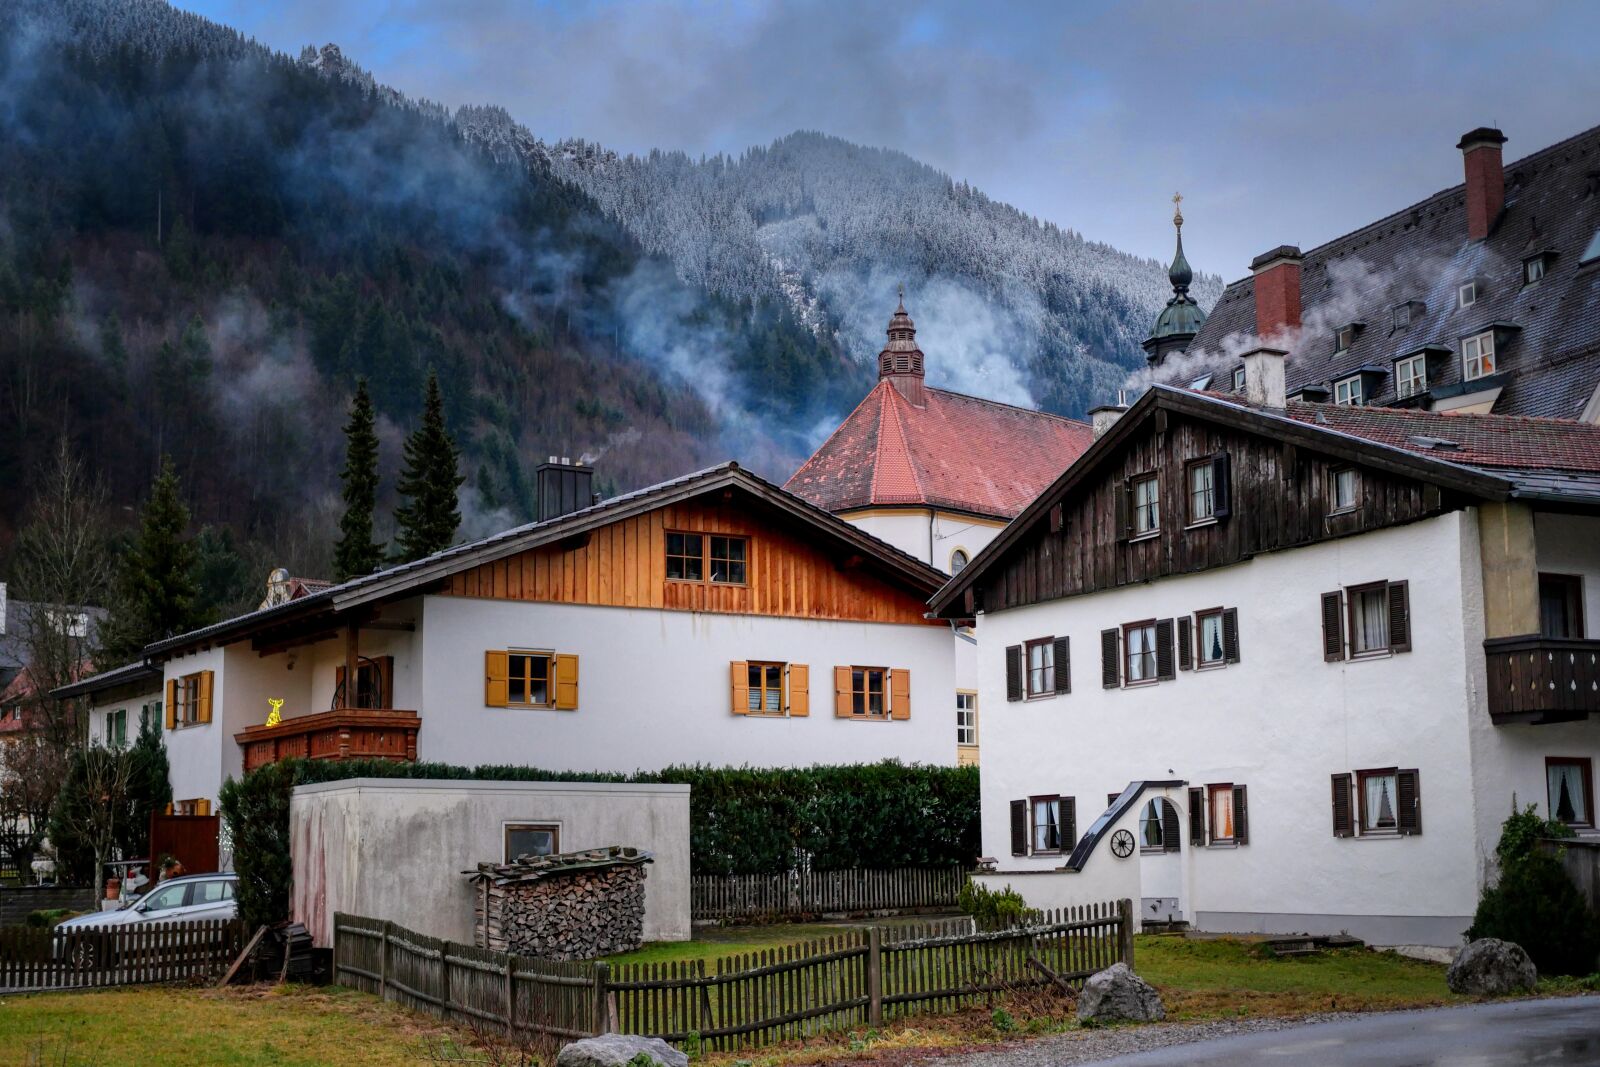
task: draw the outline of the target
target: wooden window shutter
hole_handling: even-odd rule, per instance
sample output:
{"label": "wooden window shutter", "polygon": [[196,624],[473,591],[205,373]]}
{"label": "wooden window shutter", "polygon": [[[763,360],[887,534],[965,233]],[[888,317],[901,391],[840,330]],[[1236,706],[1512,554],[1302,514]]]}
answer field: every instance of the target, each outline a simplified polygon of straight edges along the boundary
{"label": "wooden window shutter", "polygon": [[1396,793],[1397,807],[1396,818],[1398,832],[1403,835],[1419,835],[1422,831],[1419,772],[1415,768],[1396,771]]}
{"label": "wooden window shutter", "polygon": [[851,718],[852,709],[851,668],[835,666],[834,671],[835,699],[835,717]]}
{"label": "wooden window shutter", "polygon": [[1249,844],[1247,791],[1245,786],[1236,784],[1233,788],[1232,800],[1234,819],[1234,840],[1237,845]]}
{"label": "wooden window shutter", "polygon": [[809,666],[804,664],[790,664],[788,668],[788,684],[789,716],[794,717],[809,717]]}
{"label": "wooden window shutter", "polygon": [[1324,659],[1327,663],[1344,659],[1343,613],[1341,603],[1341,593],[1337,591],[1321,594],[1321,609]]}
{"label": "wooden window shutter", "polygon": [[579,657],[574,654],[557,654],[552,657],[552,664],[554,679],[554,707],[559,710],[576,710],[579,705]]}
{"label": "wooden window shutter", "polygon": [[509,654],[505,651],[485,651],[485,707],[507,707],[509,691],[508,681],[509,669]]}
{"label": "wooden window shutter", "polygon": [[1240,662],[1239,648],[1237,608],[1226,608],[1222,614],[1222,622],[1224,657],[1226,663],[1236,663]]}
{"label": "wooden window shutter", "polygon": [[1010,831],[1012,855],[1017,856],[1026,855],[1028,842],[1027,811],[1027,802],[1023,800],[1012,800],[1010,804]]}
{"label": "wooden window shutter", "polygon": [[1181,836],[1178,812],[1175,806],[1169,801],[1164,798],[1160,801],[1162,814],[1162,842],[1164,851],[1173,852],[1180,852],[1180,840]]}
{"label": "wooden window shutter", "polygon": [[211,813],[211,803],[209,799],[203,798],[196,801],[194,814],[198,816],[209,816]]}
{"label": "wooden window shutter", "polygon": [[1189,805],[1189,832],[1191,846],[1204,846],[1206,842],[1205,829],[1205,806],[1204,789],[1197,787],[1190,787],[1188,797]]}
{"label": "wooden window shutter", "polygon": [[1174,619],[1169,618],[1156,620],[1156,675],[1159,680],[1170,680],[1176,677],[1174,657]]}
{"label": "wooden window shutter", "polygon": [[1052,534],[1058,534],[1062,532],[1064,521],[1064,508],[1063,504],[1058,502],[1051,507],[1049,513],[1049,529]]}
{"label": "wooden window shutter", "polygon": [[1193,663],[1193,650],[1192,621],[1190,617],[1186,616],[1177,619],[1177,649],[1178,669],[1185,671],[1192,669]]}
{"label": "wooden window shutter", "polygon": [[730,661],[730,710],[733,715],[747,715],[749,708],[749,700],[748,661]]}
{"label": "wooden window shutter", "polygon": [[1402,581],[1389,583],[1387,587],[1389,631],[1389,646],[1391,652],[1407,652],[1412,650],[1409,611],[1408,582]]}
{"label": "wooden window shutter", "polygon": [[1074,848],[1077,841],[1076,820],[1076,805],[1074,796],[1064,796],[1059,799],[1060,807],[1059,816],[1060,824],[1061,852],[1070,855]]}
{"label": "wooden window shutter", "polygon": [[1229,453],[1222,451],[1212,457],[1212,477],[1213,515],[1219,519],[1231,516],[1231,461]]}
{"label": "wooden window shutter", "polygon": [[1019,702],[1022,698],[1022,647],[1018,645],[1007,646],[1005,653],[1006,685],[1007,701],[1012,702]]}
{"label": "wooden window shutter", "polygon": [[1053,647],[1053,655],[1055,690],[1056,694],[1067,694],[1071,692],[1071,672],[1070,641],[1068,637],[1063,636],[1054,638]]}
{"label": "wooden window shutter", "polygon": [[911,718],[911,702],[909,669],[891,669],[889,673],[890,717],[894,720],[905,720]]}
{"label": "wooden window shutter", "polygon": [[1352,775],[1345,773],[1331,775],[1332,801],[1332,821],[1333,835],[1337,838],[1354,836],[1352,804]]}
{"label": "wooden window shutter", "polygon": [[374,663],[379,675],[377,685],[379,700],[379,707],[387,709],[395,708],[393,687],[394,673],[393,666],[395,658],[391,655],[377,657]]}
{"label": "wooden window shutter", "polygon": [[1119,639],[1118,631],[1114,628],[1101,631],[1102,681],[1103,688],[1118,688],[1120,684]]}
{"label": "wooden window shutter", "polygon": [[165,685],[165,721],[166,729],[170,731],[176,728],[176,705],[177,679],[167,679]]}
{"label": "wooden window shutter", "polygon": [[209,670],[200,672],[198,687],[197,714],[197,723],[208,723],[212,721],[212,709],[214,686],[214,672]]}
{"label": "wooden window shutter", "polygon": [[1116,534],[1118,541],[1127,541],[1131,535],[1133,507],[1131,502],[1132,494],[1131,481],[1125,480],[1113,490],[1115,494],[1115,512]]}

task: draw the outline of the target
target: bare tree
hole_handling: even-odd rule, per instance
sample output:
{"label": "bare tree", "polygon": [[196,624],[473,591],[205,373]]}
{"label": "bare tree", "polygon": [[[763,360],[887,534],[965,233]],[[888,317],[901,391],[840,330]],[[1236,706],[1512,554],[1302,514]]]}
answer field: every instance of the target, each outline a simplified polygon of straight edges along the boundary
{"label": "bare tree", "polygon": [[33,861],[47,832],[51,808],[64,777],[66,768],[60,751],[39,736],[29,734],[0,746],[0,852],[9,857],[21,877],[26,881]]}
{"label": "bare tree", "polygon": [[70,845],[92,853],[94,861],[93,883],[99,886],[106,863],[110,858],[130,805],[135,763],[128,751],[95,745],[82,750],[74,760],[52,811],[50,830],[52,844],[59,850]]}

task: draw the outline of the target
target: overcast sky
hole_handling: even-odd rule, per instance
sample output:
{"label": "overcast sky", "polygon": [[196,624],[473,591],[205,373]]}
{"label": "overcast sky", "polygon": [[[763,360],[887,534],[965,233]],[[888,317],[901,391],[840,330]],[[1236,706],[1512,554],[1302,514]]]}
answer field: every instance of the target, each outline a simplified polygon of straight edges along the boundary
{"label": "overcast sky", "polygon": [[177,0],[179,6],[213,17],[286,52],[332,40],[386,84],[448,104],[498,102],[545,140],[579,136],[625,152],[665,146],[697,153],[733,152],[803,128],[900,149],[1029,212],[1134,253],[1167,258],[1171,249],[1171,194],[1184,192],[1186,251],[1195,267],[1236,279],[1255,254],[1287,242],[1309,248],[1461,180],[1458,136],[1479,125],[1499,125],[1511,160],[1600,122],[1600,2],[1329,2],[911,3],[861,2],[699,4],[668,0],[632,4],[470,0]]}

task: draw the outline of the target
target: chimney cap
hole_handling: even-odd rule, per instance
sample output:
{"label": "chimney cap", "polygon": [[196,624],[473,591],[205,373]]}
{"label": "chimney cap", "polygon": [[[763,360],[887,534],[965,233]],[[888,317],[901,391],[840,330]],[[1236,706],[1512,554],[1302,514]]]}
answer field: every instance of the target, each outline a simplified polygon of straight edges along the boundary
{"label": "chimney cap", "polygon": [[1113,403],[1106,403],[1087,410],[1086,414],[1092,416],[1098,413],[1107,412],[1123,413],[1127,411],[1129,406],[1125,404]]}
{"label": "chimney cap", "polygon": [[1508,139],[1501,130],[1491,127],[1479,127],[1465,134],[1458,143],[1457,148],[1463,151],[1483,145],[1489,145],[1498,146],[1504,144]]}
{"label": "chimney cap", "polygon": [[1299,263],[1303,257],[1301,250],[1297,246],[1285,244],[1273,249],[1256,257],[1251,262],[1251,272],[1258,272],[1272,265],[1281,260],[1287,260]]}

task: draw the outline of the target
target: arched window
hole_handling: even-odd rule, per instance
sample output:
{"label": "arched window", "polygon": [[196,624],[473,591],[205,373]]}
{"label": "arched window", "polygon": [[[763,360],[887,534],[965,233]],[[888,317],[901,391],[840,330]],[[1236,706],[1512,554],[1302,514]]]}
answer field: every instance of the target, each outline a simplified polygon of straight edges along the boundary
{"label": "arched window", "polygon": [[1140,845],[1142,850],[1175,852],[1179,850],[1179,833],[1178,812],[1174,805],[1165,798],[1158,797],[1150,800],[1145,805],[1140,817]]}
{"label": "arched window", "polygon": [[953,553],[951,559],[951,572],[952,576],[957,575],[966,567],[969,561],[969,557],[964,549],[956,549]]}

